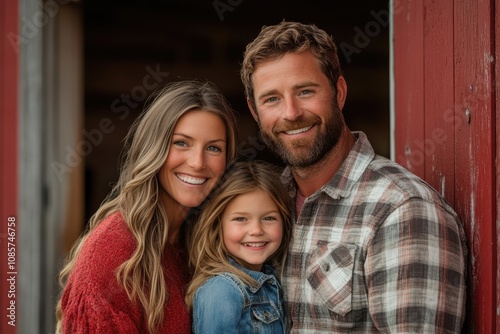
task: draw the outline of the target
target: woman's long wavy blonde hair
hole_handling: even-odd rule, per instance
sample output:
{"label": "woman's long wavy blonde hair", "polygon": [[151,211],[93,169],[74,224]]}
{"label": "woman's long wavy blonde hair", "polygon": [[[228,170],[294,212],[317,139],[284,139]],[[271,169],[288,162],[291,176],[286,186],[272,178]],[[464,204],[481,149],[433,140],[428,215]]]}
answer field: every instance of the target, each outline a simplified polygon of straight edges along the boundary
{"label": "woman's long wavy blonde hair", "polygon": [[[227,165],[235,158],[237,139],[236,119],[233,111],[219,90],[212,83],[197,81],[182,81],[169,84],[156,96],[148,108],[134,123],[126,138],[125,143],[122,169],[117,183],[101,206],[91,218],[89,224],[89,230],[74,246],[68,257],[67,263],[60,273],[59,280],[63,289],[80,251],[87,237],[103,219],[115,212],[120,212],[136,240],[137,246],[131,257],[118,268],[116,277],[119,283],[125,290],[131,301],[139,300],[144,310],[149,330],[153,333],[164,319],[164,305],[168,300],[168,291],[161,266],[163,253],[168,240],[168,228],[169,220],[164,209],[160,203],[160,194],[157,174],[164,163],[169,152],[173,131],[180,117],[192,110],[202,110],[211,112],[217,115],[225,122],[227,139],[226,160]],[[60,299],[57,306],[57,334],[61,331],[63,315]],[[142,290],[144,286],[150,287],[146,291]]]}
{"label": "woman's long wavy blonde hair", "polygon": [[[231,265],[228,259],[229,253],[223,241],[223,234],[221,218],[228,204],[237,196],[257,190],[261,190],[269,194],[276,204],[278,208],[283,221],[283,236],[281,245],[275,253],[266,261],[276,267],[283,267],[292,235],[292,225],[293,219],[292,214],[291,199],[284,184],[280,180],[280,174],[276,166],[262,161],[255,161],[251,162],[237,162],[229,168],[217,187],[206,202],[196,223],[188,239],[188,249],[190,253],[190,263],[194,272],[193,278],[188,287],[185,299],[189,310],[193,305],[194,296],[197,290],[205,281],[211,277],[224,272],[233,274],[250,286],[258,283],[243,271]],[[233,259],[238,262],[237,258]]]}

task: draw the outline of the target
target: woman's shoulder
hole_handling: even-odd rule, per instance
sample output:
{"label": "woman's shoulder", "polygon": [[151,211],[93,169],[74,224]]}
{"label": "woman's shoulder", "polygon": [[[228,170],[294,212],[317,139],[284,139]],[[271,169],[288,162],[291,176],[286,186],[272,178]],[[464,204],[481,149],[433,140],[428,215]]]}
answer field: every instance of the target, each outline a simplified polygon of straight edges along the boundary
{"label": "woman's shoulder", "polygon": [[92,272],[94,275],[101,272],[106,276],[110,275],[114,276],[116,268],[129,259],[135,248],[136,243],[132,234],[129,230],[120,212],[118,212],[110,215],[98,224],[90,233],[84,242],[75,264],[74,271]]}
{"label": "woman's shoulder", "polygon": [[135,243],[133,236],[128,227],[121,213],[120,212],[116,212],[111,214],[102,220],[90,233],[88,240],[90,242],[100,242],[105,241],[108,245],[111,241],[111,246],[115,244],[119,244],[121,245],[126,244]]}
{"label": "woman's shoulder", "polygon": [[[134,328],[140,324],[140,311],[136,304],[130,302],[125,291],[118,283],[116,276],[116,269],[130,257],[135,248],[134,239],[120,213],[116,213],[107,217],[92,230],[84,242],[69,276],[61,301],[68,324],[74,322],[80,326],[84,326],[77,321],[92,322],[113,325],[115,321],[132,324],[130,328]],[[109,313],[105,320],[98,314],[105,314]]]}

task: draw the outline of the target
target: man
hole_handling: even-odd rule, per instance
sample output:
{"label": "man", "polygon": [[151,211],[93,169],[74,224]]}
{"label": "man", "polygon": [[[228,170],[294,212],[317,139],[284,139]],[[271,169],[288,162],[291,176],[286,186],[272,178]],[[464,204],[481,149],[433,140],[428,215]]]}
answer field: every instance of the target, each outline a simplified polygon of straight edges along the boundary
{"label": "man", "polygon": [[290,328],[292,333],[459,333],[464,320],[466,291],[466,248],[464,231],[457,215],[441,196],[426,183],[394,162],[375,154],[365,134],[361,132],[351,132],[345,124],[342,113],[347,93],[346,81],[342,76],[335,44],[328,34],[315,26],[292,22],[283,22],[274,26],[264,27],[258,37],[246,47],[241,73],[246,92],[248,106],[259,125],[263,140],[287,165],[282,177],[288,182],[296,204],[297,217],[292,241],[282,279],[285,292],[284,299]]}

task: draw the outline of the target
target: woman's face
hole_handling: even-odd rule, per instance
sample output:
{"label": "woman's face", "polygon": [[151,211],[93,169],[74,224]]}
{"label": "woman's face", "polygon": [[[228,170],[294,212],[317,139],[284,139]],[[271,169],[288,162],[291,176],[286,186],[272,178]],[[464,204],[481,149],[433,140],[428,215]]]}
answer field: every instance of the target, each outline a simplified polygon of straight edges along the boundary
{"label": "woman's face", "polygon": [[201,204],[222,176],[226,166],[227,143],[226,132],[226,126],[223,120],[215,114],[204,110],[193,110],[183,115],[178,121],[175,127],[168,156],[159,172],[159,180],[162,193],[161,200],[167,212],[178,209],[184,210],[195,207]]}

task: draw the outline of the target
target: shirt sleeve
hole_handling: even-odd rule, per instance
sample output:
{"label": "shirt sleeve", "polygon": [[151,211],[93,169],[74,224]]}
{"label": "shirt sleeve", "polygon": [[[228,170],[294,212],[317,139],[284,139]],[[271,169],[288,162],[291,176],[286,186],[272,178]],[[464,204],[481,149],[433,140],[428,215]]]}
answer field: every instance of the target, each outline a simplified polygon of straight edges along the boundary
{"label": "shirt sleeve", "polygon": [[465,309],[465,293],[466,251],[458,217],[442,206],[420,199],[410,199],[392,213],[378,230],[368,250],[365,264],[371,317],[376,327],[383,333],[459,333],[463,322]]}
{"label": "shirt sleeve", "polygon": [[241,319],[244,306],[244,297],[242,291],[231,281],[222,276],[217,276],[210,279],[203,285],[199,288],[195,294],[193,305],[193,332],[198,334],[203,333],[238,333],[239,324]]}

